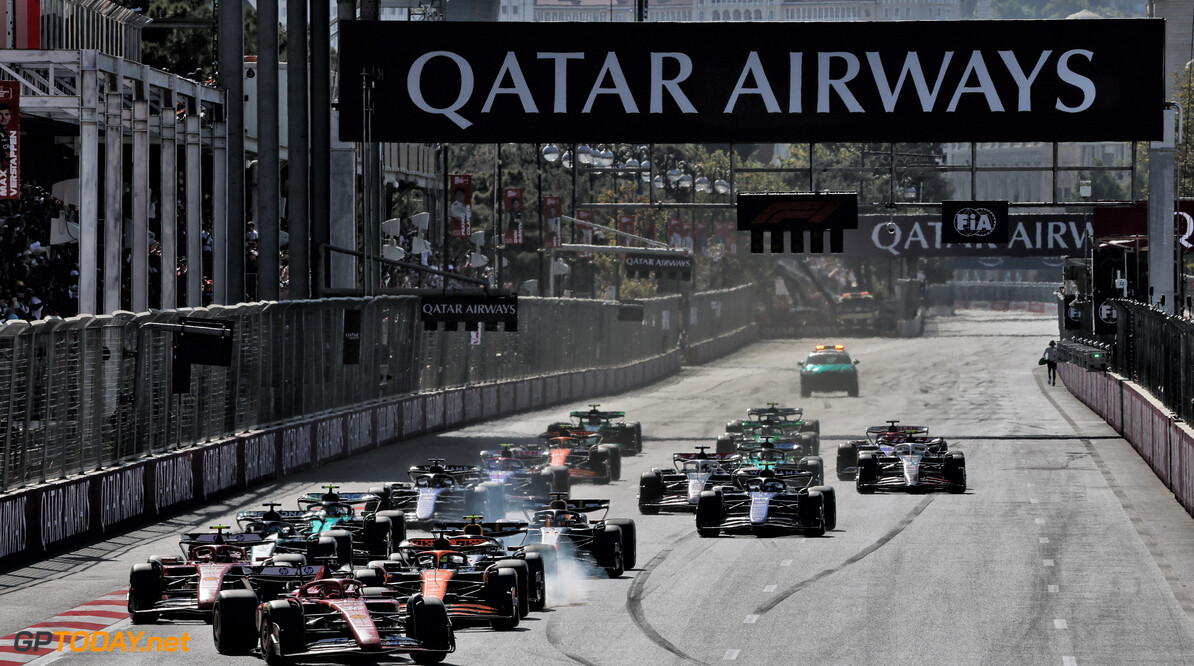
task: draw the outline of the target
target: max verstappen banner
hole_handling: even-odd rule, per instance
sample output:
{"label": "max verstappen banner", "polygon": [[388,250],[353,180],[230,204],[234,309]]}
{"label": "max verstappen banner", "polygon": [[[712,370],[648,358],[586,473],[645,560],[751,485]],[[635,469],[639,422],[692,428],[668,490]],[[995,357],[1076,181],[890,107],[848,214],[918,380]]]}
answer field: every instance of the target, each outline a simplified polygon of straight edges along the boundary
{"label": "max verstappen banner", "polygon": [[543,224],[543,244],[545,248],[559,248],[562,243],[562,197],[554,196],[548,196],[542,198]]}
{"label": "max verstappen banner", "polygon": [[452,237],[468,237],[472,234],[471,223],[471,206],[473,187],[471,175],[460,175],[452,174],[450,178],[450,203],[449,207],[450,225],[450,233]]}
{"label": "max verstappen banner", "polygon": [[19,101],[19,81],[0,81],[0,199],[18,199],[20,194]]}
{"label": "max verstappen banner", "polygon": [[928,215],[903,216],[873,215],[860,216],[858,228],[844,233],[844,252],[853,256],[966,256],[979,257],[1002,256],[1080,257],[1088,253],[1094,235],[1094,225],[1090,215],[1057,213],[1013,215],[1009,217],[1010,238],[1007,243],[973,242],[953,245],[944,241],[941,217]]}
{"label": "max verstappen banner", "polygon": [[[479,143],[555,141],[582,142],[603,135],[630,141],[740,143],[846,141],[921,142],[966,141],[1093,141],[1162,139],[1165,24],[1159,19],[1035,20],[1031,21],[695,23],[565,24],[549,31],[537,23],[350,21],[342,23],[340,72],[373,72],[373,103],[395,121],[374,125],[374,141]],[[362,73],[340,77],[341,140],[362,141]]]}
{"label": "max verstappen banner", "polygon": [[522,219],[523,213],[523,190],[519,188],[506,188],[503,193],[504,233],[504,241],[506,246],[518,246],[524,243],[524,232]]}

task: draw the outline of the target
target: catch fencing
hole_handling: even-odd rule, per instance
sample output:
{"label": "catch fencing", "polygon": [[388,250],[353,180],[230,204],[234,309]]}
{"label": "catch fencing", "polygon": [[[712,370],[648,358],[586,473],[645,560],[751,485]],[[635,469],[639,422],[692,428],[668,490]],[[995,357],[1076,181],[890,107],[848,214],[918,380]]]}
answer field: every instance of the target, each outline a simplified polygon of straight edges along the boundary
{"label": "catch fencing", "polygon": [[[409,395],[573,371],[620,367],[675,351],[683,326],[690,345],[727,337],[727,333],[751,325],[753,287],[697,294],[685,305],[679,295],[643,300],[643,321],[619,320],[619,304],[577,299],[519,298],[519,332],[482,332],[476,341],[466,332],[425,332],[417,315],[418,298],[409,296],[256,303],[140,314],[126,313],[4,324],[0,334],[0,492],[81,473],[334,410]],[[192,366],[189,391],[176,392],[172,382],[172,333],[143,325],[150,323],[177,323],[181,317],[201,317],[234,323],[232,366]],[[360,359],[345,358],[345,314],[360,312]]]}
{"label": "catch fencing", "polygon": [[1194,323],[1134,301],[1114,300],[1112,304],[1117,312],[1116,333],[1112,354],[1111,370],[1130,379],[1148,392],[1187,423],[1194,423]]}
{"label": "catch fencing", "polygon": [[929,285],[926,291],[925,304],[931,311],[939,313],[946,310],[963,309],[1002,311],[1026,311],[1036,313],[1052,312],[1057,283],[1033,282],[953,282],[948,284]]}

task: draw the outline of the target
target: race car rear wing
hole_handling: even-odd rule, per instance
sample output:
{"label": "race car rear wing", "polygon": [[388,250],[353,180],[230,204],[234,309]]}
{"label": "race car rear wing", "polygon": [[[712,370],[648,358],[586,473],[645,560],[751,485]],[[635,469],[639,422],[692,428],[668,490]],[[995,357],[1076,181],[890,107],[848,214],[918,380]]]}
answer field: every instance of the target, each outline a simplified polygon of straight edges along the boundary
{"label": "race car rear wing", "polygon": [[594,417],[604,419],[624,418],[626,414],[624,411],[601,411],[594,410],[590,411],[573,411],[568,415],[573,418],[589,418]]}
{"label": "race car rear wing", "polygon": [[336,493],[336,499],[332,500],[317,492],[303,494],[297,501],[301,504],[307,504],[320,503],[330,501],[334,501],[346,504],[356,504],[380,501],[380,497],[374,494],[358,492],[354,493]]}
{"label": "race car rear wing", "polygon": [[220,545],[224,544],[231,545],[248,546],[257,545],[265,542],[268,534],[251,532],[227,533],[205,532],[203,533],[185,533],[180,535],[179,540],[180,546],[209,545]]}
{"label": "race car rear wing", "polygon": [[749,417],[753,416],[768,415],[793,416],[798,418],[802,417],[803,412],[803,408],[789,408],[768,407],[764,408],[750,408],[747,413]]}
{"label": "race car rear wing", "polygon": [[308,512],[300,510],[282,510],[278,511],[241,511],[237,513],[236,518],[237,522],[248,521],[262,521],[279,520],[283,522],[297,523],[302,521],[308,516]]}
{"label": "race car rear wing", "polygon": [[699,453],[673,453],[673,460],[678,461],[704,459],[720,461],[732,461],[740,459],[740,454],[736,453],[708,453],[703,456]]}
{"label": "race car rear wing", "polygon": [[[441,469],[443,474],[458,475],[470,473],[479,473],[479,467],[474,465],[437,465]],[[431,473],[433,465],[414,465],[409,468],[409,473]]]}
{"label": "race car rear wing", "polygon": [[472,523],[455,521],[434,523],[432,532],[442,532],[447,536],[452,537],[463,535],[465,527],[469,525],[480,525],[483,532],[482,536],[490,537],[503,536],[508,536],[524,532],[530,524],[523,521],[506,521]]}

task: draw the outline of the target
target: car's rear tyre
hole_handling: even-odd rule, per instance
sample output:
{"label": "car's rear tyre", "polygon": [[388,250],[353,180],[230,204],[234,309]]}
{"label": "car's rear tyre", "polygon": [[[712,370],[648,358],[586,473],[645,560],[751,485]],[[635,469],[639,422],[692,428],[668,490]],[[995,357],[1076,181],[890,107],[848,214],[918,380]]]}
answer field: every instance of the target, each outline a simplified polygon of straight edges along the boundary
{"label": "car's rear tyre", "polygon": [[723,519],[723,510],[722,497],[714,491],[702,491],[699,496],[696,512],[696,525],[699,536],[703,538],[711,538],[719,536]]}
{"label": "car's rear tyre", "polygon": [[364,528],[364,535],[366,548],[369,559],[385,559],[396,545],[391,542],[391,527],[390,520],[383,516],[377,516],[371,521],[366,521]]}
{"label": "car's rear tyre", "polygon": [[542,553],[528,550],[524,553],[529,572],[529,584],[530,592],[528,600],[529,609],[533,612],[543,610],[546,605],[546,565]]}
{"label": "car's rear tyre", "polygon": [[479,487],[485,489],[486,495],[486,510],[483,515],[490,521],[495,521],[506,518],[506,508],[504,488],[501,483],[495,482],[483,482]]}
{"label": "car's rear tyre", "polygon": [[255,593],[250,590],[221,590],[217,596],[212,615],[213,639],[218,653],[226,655],[248,655],[258,641],[255,623],[255,614],[259,602]]}
{"label": "car's rear tyre", "polygon": [[374,512],[387,510],[390,508],[389,503],[389,488],[384,486],[369,487],[368,494],[378,496],[379,501],[375,501],[367,502],[365,506],[366,511],[372,511]]}
{"label": "car's rear tyre", "polygon": [[325,534],[322,534],[316,539],[307,542],[306,561],[317,564],[323,564],[326,558],[331,558],[335,559],[337,555],[337,545],[336,540]]}
{"label": "car's rear tyre", "polygon": [[852,480],[856,476],[856,471],[849,471],[850,468],[856,468],[858,452],[851,442],[839,444],[837,452],[837,461],[836,465],[837,477],[839,481]]}
{"label": "car's rear tyre", "polygon": [[130,573],[130,583],[127,604],[129,615],[133,624],[148,624],[156,622],[158,614],[152,610],[161,599],[161,575],[157,568],[152,563],[134,564]]}
{"label": "car's rear tyre", "polygon": [[500,569],[504,568],[513,571],[516,575],[517,591],[516,589],[519,617],[526,617],[530,611],[530,596],[529,592],[530,586],[530,570],[527,562],[522,559],[504,559],[497,562],[494,566]]}
{"label": "car's rear tyre", "polygon": [[719,454],[733,454],[736,450],[736,444],[734,438],[728,435],[722,435],[717,438],[716,443],[715,452]]}
{"label": "car's rear tyre", "polygon": [[353,541],[352,534],[345,530],[329,530],[322,533],[322,536],[333,539],[335,543],[335,555],[339,566],[351,565],[353,560]]}
{"label": "car's rear tyre", "polygon": [[643,451],[643,445],[642,428],[640,422],[633,422],[628,425],[631,425],[633,429],[634,445],[634,451],[635,455],[641,454]]}
{"label": "car's rear tyre", "polygon": [[[259,624],[259,647],[267,663],[271,666],[285,665],[291,663],[290,655],[305,652],[305,641],[303,615],[300,607],[285,600],[276,600],[267,603],[261,613]],[[277,629],[277,640],[274,639],[274,629],[275,625]]]}
{"label": "car's rear tyre", "polygon": [[393,510],[382,511],[377,514],[378,518],[384,517],[389,519],[390,523],[390,539],[392,546],[396,548],[400,543],[406,539],[406,526],[405,515],[403,511]]}
{"label": "car's rear tyre", "polygon": [[524,552],[528,553],[537,553],[542,559],[544,568],[545,576],[555,576],[557,571],[558,559],[558,553],[555,547],[547,544],[529,544],[524,547]]}
{"label": "car's rear tyre", "polygon": [[510,568],[500,567],[495,570],[491,570],[486,579],[486,591],[487,603],[504,617],[492,619],[491,626],[498,631],[511,631],[517,627],[522,616],[518,608],[524,604],[519,592],[520,586],[516,572]]}
{"label": "car's rear tyre", "polygon": [[856,476],[856,489],[859,494],[869,494],[874,492],[874,484],[877,480],[877,471],[878,469],[876,457],[872,453],[864,452],[858,454],[858,468]]}
{"label": "car's rear tyre", "polygon": [[621,550],[625,569],[630,570],[634,569],[636,565],[637,548],[636,531],[636,527],[633,519],[619,518],[605,520],[606,525],[617,525],[621,530]]}
{"label": "car's rear tyre", "polygon": [[660,510],[658,504],[662,499],[662,480],[659,474],[655,472],[643,472],[640,477],[640,483],[638,503],[640,512],[645,515],[653,515],[658,514]]}
{"label": "car's rear tyre", "polygon": [[366,586],[373,587],[384,586],[385,582],[385,576],[376,569],[371,567],[366,568],[357,568],[353,570],[353,578],[360,581]]}
{"label": "car's rear tyre", "polygon": [[946,455],[944,467],[944,474],[946,481],[950,484],[947,489],[949,493],[956,494],[966,493],[967,483],[964,454],[960,451],[952,451]]}
{"label": "car's rear tyre", "polygon": [[297,567],[301,567],[307,565],[307,559],[303,554],[295,553],[285,553],[273,555],[265,563],[272,566]]}
{"label": "car's rear tyre", "polygon": [[726,423],[725,430],[726,433],[741,433],[743,430],[743,428],[741,420],[731,420]]}
{"label": "car's rear tyre", "polygon": [[820,431],[820,425],[819,420],[815,419],[803,420],[800,430],[802,432],[811,432],[817,434],[819,437]]}
{"label": "car's rear tyre", "polygon": [[849,397],[859,397],[859,385],[856,379],[853,383],[848,386],[847,391]]}
{"label": "car's rear tyre", "polygon": [[805,526],[802,530],[802,534],[806,537],[820,537],[824,535],[826,530],[824,515],[824,497],[818,490],[810,490],[800,503],[799,507],[801,522]]}
{"label": "car's rear tyre", "polygon": [[623,575],[625,568],[623,556],[621,550],[622,536],[620,526],[606,524],[603,529],[596,534],[596,552],[598,559],[598,566],[604,569],[611,579],[616,579]]}
{"label": "car's rear tyre", "polygon": [[811,397],[812,392],[811,388],[806,388],[802,381],[801,389],[800,393],[802,398],[807,398]]}
{"label": "car's rear tyre", "polygon": [[561,466],[552,466],[547,469],[550,473],[550,492],[555,493],[570,493],[571,476],[568,468]]}
{"label": "car's rear tyre", "polygon": [[605,456],[608,462],[609,476],[610,481],[616,481],[621,479],[621,449],[616,445],[610,445],[602,444],[597,447],[605,452]]}
{"label": "car's rear tyre", "polygon": [[836,529],[836,492],[833,487],[821,485],[809,489],[821,492],[823,500],[823,512],[825,531],[831,531]]}
{"label": "car's rear tyre", "polygon": [[420,664],[434,664],[442,662],[453,648],[454,638],[446,608],[441,599],[416,595],[407,602],[408,621],[406,629],[407,636],[420,641],[426,651],[413,652],[409,655],[414,662]]}
{"label": "car's rear tyre", "polygon": [[823,459],[819,456],[806,456],[799,461],[799,468],[812,474],[813,478],[811,485],[815,486],[824,484],[824,464]]}

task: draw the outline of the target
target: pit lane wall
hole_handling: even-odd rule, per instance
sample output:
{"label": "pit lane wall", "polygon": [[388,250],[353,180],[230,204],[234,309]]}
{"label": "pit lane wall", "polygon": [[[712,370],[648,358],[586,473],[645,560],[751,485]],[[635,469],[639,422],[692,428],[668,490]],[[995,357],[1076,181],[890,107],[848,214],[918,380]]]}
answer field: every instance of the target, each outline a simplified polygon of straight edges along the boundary
{"label": "pit lane wall", "polygon": [[714,303],[730,294],[714,293],[693,298],[698,324],[687,321],[698,340],[685,351],[678,346],[644,359],[611,367],[560,372],[505,381],[496,381],[384,399],[238,434],[0,495],[0,571],[143,525],[240,491],[375,448],[397,444],[414,437],[554,405],[572,405],[595,396],[618,393],[653,383],[677,371],[685,363],[705,362],[735,351],[757,339],[757,326],[753,323],[737,326],[714,315],[704,326],[698,322],[704,309],[715,311]]}
{"label": "pit lane wall", "polygon": [[1062,362],[1058,364],[1059,375],[1070,392],[1103,418],[1124,437],[1150,466],[1159,479],[1165,483],[1188,513],[1194,516],[1194,431],[1187,424],[1175,420],[1172,412],[1143,389],[1127,379],[1109,372],[1089,372],[1077,365]]}

